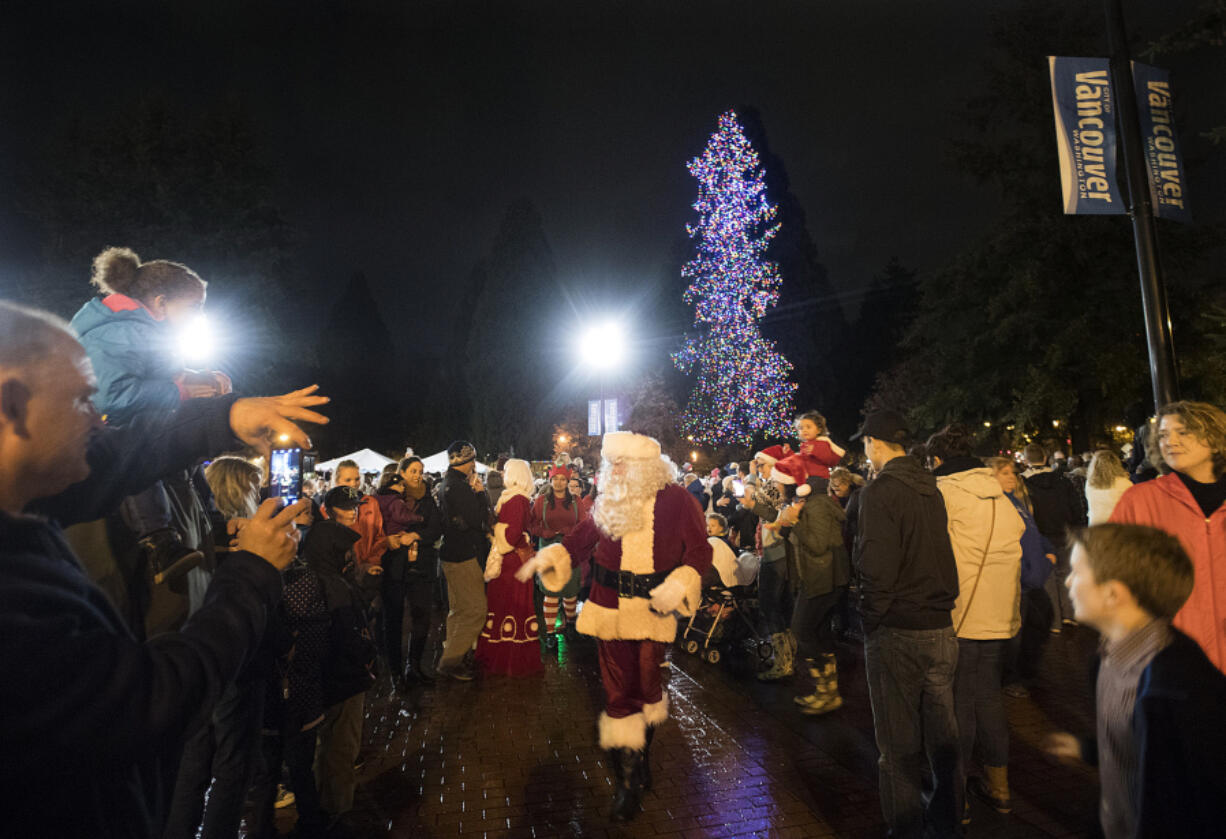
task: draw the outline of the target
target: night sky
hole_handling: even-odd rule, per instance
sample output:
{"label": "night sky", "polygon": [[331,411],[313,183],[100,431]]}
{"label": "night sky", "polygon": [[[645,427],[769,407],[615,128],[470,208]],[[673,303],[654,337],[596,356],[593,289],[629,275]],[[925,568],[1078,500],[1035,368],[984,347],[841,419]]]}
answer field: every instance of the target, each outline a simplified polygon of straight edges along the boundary
{"label": "night sky", "polygon": [[[509,201],[527,195],[540,209],[561,277],[581,303],[615,305],[625,289],[658,281],[686,224],[696,189],[683,164],[700,151],[722,110],[748,104],[760,109],[773,150],[783,160],[836,293],[854,311],[855,295],[892,255],[921,270],[936,268],[970,241],[994,215],[997,197],[952,168],[947,141],[962,134],[961,104],[978,89],[993,12],[1018,2],[858,0],[854,2],[675,2],[274,2],[178,0],[172,3],[7,2],[1,14],[0,177],[13,178],[41,139],[72,114],[89,116],[154,94],[200,108],[232,97],[246,103],[277,174],[280,208],[302,235],[308,284],[326,304],[353,271],[363,269],[390,312],[443,308],[490,243]],[[1204,60],[1172,57],[1181,112],[1193,112],[1202,127],[1226,122],[1221,84],[1203,79]],[[10,201],[0,202],[0,271],[26,266],[36,259],[33,233]],[[1126,4],[1134,31],[1163,33],[1189,16],[1195,0]],[[1199,219],[1221,217],[1221,200],[1194,183],[1191,197]]]}

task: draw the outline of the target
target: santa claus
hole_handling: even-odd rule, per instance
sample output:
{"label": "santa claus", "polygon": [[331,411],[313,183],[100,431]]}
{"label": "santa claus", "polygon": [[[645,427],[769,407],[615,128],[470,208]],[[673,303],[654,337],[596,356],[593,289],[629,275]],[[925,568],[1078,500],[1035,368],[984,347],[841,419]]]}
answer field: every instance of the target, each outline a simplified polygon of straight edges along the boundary
{"label": "santa claus", "polygon": [[668,718],[668,703],[660,675],[667,645],[675,639],[677,616],[690,617],[701,602],[701,576],[713,560],[703,517],[692,496],[676,483],[676,469],[653,438],[627,432],[612,432],[604,435],[598,497],[591,517],[583,520],[559,543],[545,548],[516,573],[523,581],[538,573],[546,590],[558,590],[570,578],[572,567],[594,559],[591,593],[578,618],[576,631],[598,638],[599,661],[607,702],[599,721],[599,743],[606,752],[617,786],[610,818],[625,822],[638,814],[640,794],[651,785],[649,750],[654,728]]}

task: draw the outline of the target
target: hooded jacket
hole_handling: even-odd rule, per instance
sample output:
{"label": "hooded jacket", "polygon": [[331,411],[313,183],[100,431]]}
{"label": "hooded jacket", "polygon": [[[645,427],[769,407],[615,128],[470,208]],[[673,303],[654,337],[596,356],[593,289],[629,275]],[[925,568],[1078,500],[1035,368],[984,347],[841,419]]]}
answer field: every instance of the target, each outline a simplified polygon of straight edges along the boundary
{"label": "hooded jacket", "polygon": [[959,593],[951,616],[958,638],[978,640],[1003,640],[1015,636],[1020,628],[1022,538],[1025,532],[1025,523],[1003,491],[992,469],[979,465],[980,461],[971,458],[963,462],[952,460],[935,471],[937,486],[944,499],[948,520],[948,531],[958,569]]}
{"label": "hooded jacket", "polygon": [[93,398],[94,405],[110,425],[127,425],[139,413],[150,411],[168,415],[180,406],[181,394],[175,378],[181,370],[174,360],[168,326],[154,319],[148,310],[135,299],[113,293],[104,298],[92,298],[72,318],[71,323],[90,359],[98,382],[98,389]]}
{"label": "hooded jacket", "polygon": [[1164,530],[1178,538],[1191,559],[1194,567],[1195,583],[1191,595],[1172,623],[1199,644],[1212,663],[1226,673],[1226,504],[1206,518],[1189,490],[1176,474],[1169,474],[1133,487],[1123,494],[1111,517],[1111,522],[1147,525]]}
{"label": "hooded jacket", "polygon": [[1066,544],[1066,531],[1071,527],[1085,524],[1085,512],[1082,505],[1080,493],[1071,481],[1061,475],[1051,471],[1037,472],[1024,478],[1034,510],[1034,518],[1040,532],[1062,550]]}
{"label": "hooded jacket", "polygon": [[861,489],[855,562],[860,575],[862,617],[866,635],[882,625],[904,629],[938,629],[951,626],[951,613],[959,592],[957,565],[950,542],[946,509],[934,477],[914,457],[902,456],[889,460],[874,480]]}

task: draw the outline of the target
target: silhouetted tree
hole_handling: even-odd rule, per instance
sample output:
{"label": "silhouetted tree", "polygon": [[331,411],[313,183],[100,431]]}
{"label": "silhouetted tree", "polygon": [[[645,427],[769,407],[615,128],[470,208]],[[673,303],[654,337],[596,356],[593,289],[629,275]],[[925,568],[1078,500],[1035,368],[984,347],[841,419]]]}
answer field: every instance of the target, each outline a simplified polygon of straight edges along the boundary
{"label": "silhouetted tree", "polygon": [[551,419],[558,406],[549,402],[550,389],[560,373],[556,347],[549,347],[538,324],[552,313],[557,299],[557,284],[552,253],[545,236],[540,215],[529,199],[519,199],[510,205],[485,264],[485,284],[473,303],[473,326],[468,334],[464,372],[470,400],[473,441],[481,451],[506,451],[512,449],[518,457],[547,457],[551,451]]}

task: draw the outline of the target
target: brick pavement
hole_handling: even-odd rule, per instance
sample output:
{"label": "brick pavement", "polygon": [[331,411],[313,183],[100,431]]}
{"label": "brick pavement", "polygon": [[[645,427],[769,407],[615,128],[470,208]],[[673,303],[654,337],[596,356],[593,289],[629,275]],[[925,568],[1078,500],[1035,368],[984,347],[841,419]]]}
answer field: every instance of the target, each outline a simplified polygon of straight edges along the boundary
{"label": "brick pavement", "polygon": [[[752,678],[748,656],[711,666],[674,648],[669,684],[673,717],[658,732],[652,754],[656,786],[644,799],[644,812],[628,826],[611,825],[605,817],[612,790],[595,737],[595,718],[603,706],[593,642],[582,640],[559,649],[540,676],[521,679],[485,677],[471,683],[444,682],[401,698],[383,682],[368,697],[362,767],[352,822],[354,835],[402,837],[731,837],[875,837],[884,835],[876,792],[876,754],[860,650],[851,645],[839,650],[844,709],[821,718],[805,718],[792,706],[793,685],[761,684]],[[1011,774],[1015,811],[1004,817],[975,801],[969,837],[1074,837],[1095,835],[1097,782],[1092,770],[1051,764],[1038,749],[1043,734],[1058,727],[1084,731],[1091,721],[1084,664],[1095,643],[1093,633],[1079,628],[1052,639],[1044,658],[1040,683],[1030,699],[1006,699],[1012,730]],[[283,828],[292,822],[292,808],[282,812]]]}

